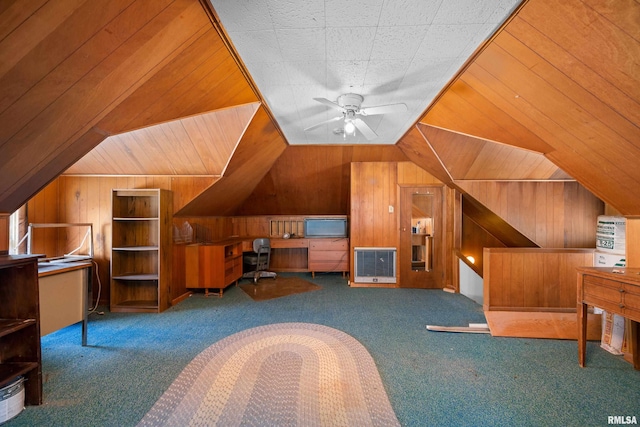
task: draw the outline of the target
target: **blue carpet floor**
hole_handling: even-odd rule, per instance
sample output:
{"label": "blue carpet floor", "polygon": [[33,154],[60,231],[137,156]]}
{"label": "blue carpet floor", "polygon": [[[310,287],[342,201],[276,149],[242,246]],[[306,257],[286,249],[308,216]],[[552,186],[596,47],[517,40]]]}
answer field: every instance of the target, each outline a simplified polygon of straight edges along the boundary
{"label": "blue carpet floor", "polygon": [[219,298],[196,294],[161,314],[107,313],[90,317],[88,347],[81,347],[80,325],[74,325],[44,337],[42,343],[44,405],[26,409],[5,426],[135,426],[190,361],[203,350],[222,338],[251,327],[282,322],[300,322],[317,323],[344,331],[362,343],[374,359],[397,417],[404,426],[606,426],[610,415],[634,416],[640,420],[640,373],[623,360],[600,349],[597,342],[588,343],[587,368],[579,368],[577,361],[577,345],[575,341],[498,338],[483,334],[459,334],[426,331],[426,325],[460,326],[485,322],[481,306],[461,295],[445,293],[441,290],[350,288],[339,274],[301,276],[321,286],[321,290],[256,303],[238,287],[231,287]]}

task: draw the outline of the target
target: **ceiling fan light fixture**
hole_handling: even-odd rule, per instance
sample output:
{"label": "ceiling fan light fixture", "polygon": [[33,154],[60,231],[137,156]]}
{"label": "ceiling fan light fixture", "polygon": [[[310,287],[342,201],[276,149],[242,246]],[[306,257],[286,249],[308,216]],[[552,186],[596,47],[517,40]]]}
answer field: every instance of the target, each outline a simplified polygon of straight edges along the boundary
{"label": "ceiling fan light fixture", "polygon": [[335,121],[344,120],[343,133],[343,139],[348,135],[356,136],[356,128],[369,142],[378,136],[372,128],[363,120],[358,116],[363,116],[378,115],[405,112],[408,110],[406,104],[402,103],[374,106],[365,108],[361,108],[364,97],[358,94],[350,93],[341,95],[337,98],[337,102],[333,102],[325,98],[314,98],[312,99],[326,106],[341,112],[341,115],[306,128],[303,130],[308,131],[318,128],[327,123]]}
{"label": "ceiling fan light fixture", "polygon": [[345,120],[344,130],[345,134],[353,135],[355,134],[355,130],[356,128],[354,124],[351,120],[347,120],[346,122]]}

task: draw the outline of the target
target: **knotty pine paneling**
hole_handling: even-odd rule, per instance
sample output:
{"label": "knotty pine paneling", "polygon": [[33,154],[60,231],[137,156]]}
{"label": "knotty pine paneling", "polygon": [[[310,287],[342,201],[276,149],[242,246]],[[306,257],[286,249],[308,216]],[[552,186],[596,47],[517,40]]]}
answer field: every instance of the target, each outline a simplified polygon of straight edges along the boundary
{"label": "knotty pine paneling", "polygon": [[[187,177],[147,176],[98,177],[62,176],[54,181],[29,201],[28,208],[29,222],[48,223],[93,223],[94,259],[98,265],[98,273],[101,284],[100,300],[106,304],[109,300],[109,279],[111,247],[111,201],[112,189],[126,189],[158,188],[172,191],[177,202],[173,209],[179,208],[181,204],[188,203],[187,197],[193,197],[210,184],[212,178]],[[37,252],[57,252],[64,253],[77,247],[77,240],[83,237],[82,232],[66,231],[57,233],[53,230],[39,230],[34,241]],[[171,289],[172,298],[183,295],[177,284]],[[94,285],[94,298],[98,297],[98,281]],[[182,224],[183,220],[173,222],[178,226]],[[231,227],[229,227],[226,236],[230,235]]]}
{"label": "knotty pine paneling", "polygon": [[418,126],[445,167],[454,180],[527,180],[572,179],[541,154],[532,151],[493,142],[424,125],[418,124]]}
{"label": "knotty pine paneling", "polygon": [[347,146],[337,145],[335,146],[288,146],[250,195],[237,210],[237,215],[347,215],[349,208],[350,180],[351,175],[350,162],[400,161],[407,161],[406,156],[395,146]]}
{"label": "knotty pine paneling", "polygon": [[[399,219],[397,210],[399,202],[397,187],[397,164],[393,162],[356,162],[351,164],[350,244],[352,249],[357,246],[372,247],[398,247],[398,223]],[[394,212],[389,212],[389,206],[394,208]]]}
{"label": "knotty pine paneling", "polygon": [[174,213],[177,212],[189,203],[218,180],[218,177],[171,177],[171,188],[175,189],[173,197],[173,203]]}
{"label": "knotty pine paneling", "polygon": [[634,268],[640,268],[640,217],[627,217],[626,220],[625,238],[626,248],[626,266]]}
{"label": "knotty pine paneling", "polygon": [[[402,256],[400,246],[400,186],[442,185],[437,179],[427,171],[410,162],[353,162],[351,166],[350,236],[350,251],[352,255],[354,247],[398,247],[398,257]],[[442,253],[438,255],[442,261],[443,273],[440,279],[443,286],[455,286],[455,278],[453,253],[455,230],[454,205],[455,197],[453,189],[443,186],[442,239]],[[353,271],[353,258],[350,254],[351,262],[351,271]],[[393,206],[393,212],[389,212],[389,206]]]}
{"label": "knotty pine paneling", "polygon": [[549,311],[574,310],[576,298],[576,276],[575,269],[580,266],[593,266],[593,249],[484,248],[484,310],[534,310]]}
{"label": "knotty pine paneling", "polygon": [[498,102],[490,98],[481,90],[485,84],[483,80],[477,81],[469,79],[471,75],[469,71],[460,78],[452,83],[441,98],[429,108],[427,114],[420,119],[420,123],[486,139],[510,144],[510,145],[542,153],[550,152],[553,148],[521,121],[519,117],[512,114]]}
{"label": "knotty pine paneling", "polygon": [[466,215],[462,215],[462,220],[461,241],[460,252],[464,257],[471,256],[474,258],[474,270],[482,275],[483,266],[484,262],[483,257],[483,250],[486,246],[490,248],[497,247],[506,247],[506,245]]}
{"label": "knotty pine paneling", "polygon": [[228,238],[237,235],[234,231],[233,219],[230,217],[174,217],[173,222],[179,229],[187,221],[193,230],[193,242],[211,242]]}
{"label": "knotty pine paneling", "polygon": [[410,162],[398,162],[397,167],[397,180],[399,185],[428,185],[441,184],[443,183],[434,176],[414,163]]}
{"label": "knotty pine paneling", "polygon": [[120,133],[175,119],[260,101],[255,94],[217,32],[213,27],[205,25],[193,38],[180,55],[173,58],[136,90],[99,123],[98,127],[110,133]]}
{"label": "knotty pine paneling", "polygon": [[[422,123],[544,153],[546,157],[604,201],[612,205],[624,215],[640,214],[640,198],[631,196],[640,185],[640,173],[633,160],[640,157],[640,146],[636,131],[640,125],[640,72],[634,61],[640,51],[640,41],[632,36],[638,30],[632,25],[640,7],[637,2],[593,3],[571,0],[559,4],[548,0],[530,0],[445,92],[421,119]],[[626,17],[618,22],[610,17]]]}
{"label": "knotty pine paneling", "polygon": [[259,104],[253,103],[177,120],[109,137],[88,153],[66,171],[65,175],[74,174],[99,175],[202,175],[219,176],[223,173],[236,146]]}
{"label": "knotty pine paneling", "polygon": [[411,161],[421,168],[427,171],[432,175],[444,183],[448,183],[452,182],[452,178],[439,159],[423,133],[419,129],[419,125],[409,130],[400,140],[397,145],[407,157]]}
{"label": "knotty pine paneling", "polygon": [[260,106],[238,144],[225,170],[223,176],[194,200],[177,212],[177,216],[230,216],[235,214],[238,209],[268,172],[274,163],[287,147],[286,143],[264,108]]}
{"label": "knotty pine paneling", "polygon": [[[301,237],[304,236],[303,221],[307,216],[322,217],[318,215],[280,215],[276,216],[270,215],[264,216],[252,216],[232,217],[233,227],[233,234],[244,237],[246,236],[253,237],[268,237],[275,236],[279,237],[286,232],[290,233],[293,237],[297,236]],[[274,221],[274,226],[271,225]]]}
{"label": "knotty pine paneling", "polygon": [[9,233],[10,215],[0,214],[0,254],[7,254],[9,250]]}
{"label": "knotty pine paneling", "polygon": [[578,183],[574,182],[481,182],[461,181],[456,183],[466,192],[539,246],[547,248],[595,247],[595,236],[597,216],[603,214],[604,204]]}
{"label": "knotty pine paneling", "polygon": [[[13,159],[0,165],[0,176],[12,178],[0,180],[0,211],[11,212],[21,205],[110,134],[211,111],[259,101],[218,34],[202,4],[197,0],[162,0],[151,2],[140,0],[94,1],[61,0],[54,2],[9,3],[0,12],[0,21],[7,24],[1,31],[12,28],[0,42],[0,157]],[[108,160],[113,165],[125,165],[131,160],[126,149]],[[92,165],[103,165],[99,158]],[[90,166],[86,168],[95,173],[97,168]],[[112,173],[135,173],[118,170]],[[135,170],[145,175],[151,172]]]}
{"label": "knotty pine paneling", "polygon": [[[65,222],[60,217],[60,207],[58,202],[59,196],[59,183],[57,180],[40,192],[38,197],[31,200],[27,203],[26,216],[27,224],[34,223],[54,223]],[[63,230],[51,229],[37,229],[31,238],[32,244],[31,249],[31,253],[38,254],[42,254],[50,257],[62,255],[67,247],[61,245],[60,234]],[[72,244],[78,243],[75,238]]]}

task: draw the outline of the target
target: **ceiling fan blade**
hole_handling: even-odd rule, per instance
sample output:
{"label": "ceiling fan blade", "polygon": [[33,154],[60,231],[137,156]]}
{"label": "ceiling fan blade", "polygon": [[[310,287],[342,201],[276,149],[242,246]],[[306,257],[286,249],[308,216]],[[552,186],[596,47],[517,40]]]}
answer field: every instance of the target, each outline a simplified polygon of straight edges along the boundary
{"label": "ceiling fan blade", "polygon": [[328,123],[340,120],[344,117],[340,116],[339,116],[334,118],[333,118],[319,123],[315,125],[313,125],[309,127],[304,129],[304,131],[307,131],[315,129],[324,125]]}
{"label": "ceiling fan blade", "polygon": [[314,100],[323,104],[326,106],[333,108],[339,111],[344,112],[344,108],[337,104],[325,98],[313,98]]}
{"label": "ceiling fan blade", "polygon": [[369,107],[360,109],[360,114],[365,115],[375,115],[396,113],[405,112],[407,111],[407,106],[403,103],[399,103],[397,104],[393,104],[378,106]]}
{"label": "ceiling fan blade", "polygon": [[378,136],[377,135],[369,125],[361,119],[357,118],[356,118],[352,120],[353,123],[360,132],[364,135],[367,140],[371,140],[376,138]]}

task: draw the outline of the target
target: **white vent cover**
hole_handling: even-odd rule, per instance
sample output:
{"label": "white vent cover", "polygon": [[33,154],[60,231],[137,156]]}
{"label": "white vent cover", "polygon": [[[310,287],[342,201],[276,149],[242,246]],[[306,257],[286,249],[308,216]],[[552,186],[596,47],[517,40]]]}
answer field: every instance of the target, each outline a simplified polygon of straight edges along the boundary
{"label": "white vent cover", "polygon": [[396,248],[384,247],[356,247],[354,257],[354,266],[355,272],[354,283],[396,283]]}

